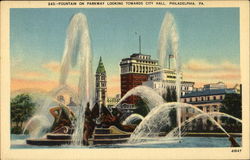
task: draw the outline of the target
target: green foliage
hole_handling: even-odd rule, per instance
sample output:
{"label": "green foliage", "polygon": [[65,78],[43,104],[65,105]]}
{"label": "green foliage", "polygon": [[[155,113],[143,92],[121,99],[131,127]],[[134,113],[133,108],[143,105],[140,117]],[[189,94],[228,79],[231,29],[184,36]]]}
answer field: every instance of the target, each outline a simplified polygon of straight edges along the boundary
{"label": "green foliage", "polygon": [[172,102],[173,101],[172,98],[172,94],[170,93],[172,93],[170,88],[168,86],[166,93],[163,94],[163,96],[164,100],[168,102]]}
{"label": "green foliage", "polygon": [[22,128],[23,122],[27,121],[32,115],[34,112],[35,103],[32,101],[31,97],[27,94],[21,94],[19,95],[18,95],[12,99],[11,100],[11,122],[15,122],[16,124],[17,125],[13,128],[13,132],[19,132],[20,128]]}
{"label": "green foliage", "polygon": [[[241,119],[242,115],[242,106],[241,95],[239,94],[234,93],[232,94],[226,94],[224,100],[222,102],[222,106],[220,110],[222,112],[229,114],[233,116]],[[231,124],[236,123],[235,120],[234,120],[227,118],[223,118],[222,120],[226,122],[224,123]]]}
{"label": "green foliage", "polygon": [[177,100],[177,94],[175,89],[172,89],[171,92],[171,102],[176,102]]}
{"label": "green foliage", "polygon": [[[177,100],[177,94],[175,89],[170,89],[170,87],[168,87],[165,94],[163,94],[163,99],[164,97],[165,101],[170,102],[176,102]],[[171,125],[170,129],[174,127],[175,126],[177,126],[177,122],[176,120],[177,114],[176,109],[171,109],[170,113],[169,111],[170,122],[171,120]]]}
{"label": "green foliage", "polygon": [[175,108],[171,109],[171,111],[169,112],[170,122],[171,120],[171,125],[172,127],[177,126],[177,119],[176,121],[177,117],[177,112]]}
{"label": "green foliage", "polygon": [[177,100],[177,94],[175,89],[171,89],[169,86],[166,91],[167,92],[163,94],[163,97],[165,101],[170,102],[176,102]]}
{"label": "green foliage", "polygon": [[20,127],[14,126],[16,127],[12,127],[11,129],[11,133],[14,134],[21,134],[22,132],[22,128]]}
{"label": "green foliage", "polygon": [[137,113],[145,117],[149,112],[150,111],[149,108],[145,102],[141,99],[139,99],[135,105],[136,105],[135,113]]}

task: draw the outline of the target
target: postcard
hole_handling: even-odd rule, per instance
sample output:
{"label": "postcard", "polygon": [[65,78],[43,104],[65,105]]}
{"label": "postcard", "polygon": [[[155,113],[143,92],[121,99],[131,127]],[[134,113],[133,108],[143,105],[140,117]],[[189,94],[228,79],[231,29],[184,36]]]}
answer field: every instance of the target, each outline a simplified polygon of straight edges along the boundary
{"label": "postcard", "polygon": [[249,159],[249,60],[249,1],[103,1],[1,1],[1,159],[127,159]]}

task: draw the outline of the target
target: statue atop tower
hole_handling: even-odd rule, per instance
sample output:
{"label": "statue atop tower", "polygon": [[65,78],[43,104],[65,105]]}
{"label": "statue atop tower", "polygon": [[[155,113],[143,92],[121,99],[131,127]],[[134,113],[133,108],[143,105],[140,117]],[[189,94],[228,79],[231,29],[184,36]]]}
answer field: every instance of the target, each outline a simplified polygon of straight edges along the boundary
{"label": "statue atop tower", "polygon": [[99,62],[96,72],[96,100],[99,105],[99,106],[106,105],[106,97],[107,87],[106,83],[107,85],[106,75],[106,71],[102,61],[102,60],[101,56]]}

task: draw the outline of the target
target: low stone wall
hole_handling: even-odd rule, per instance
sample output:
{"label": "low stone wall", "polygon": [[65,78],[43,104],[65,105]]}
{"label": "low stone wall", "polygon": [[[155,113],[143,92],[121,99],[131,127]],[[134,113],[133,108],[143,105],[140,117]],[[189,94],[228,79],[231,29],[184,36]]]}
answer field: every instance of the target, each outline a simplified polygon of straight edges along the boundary
{"label": "low stone wall", "polygon": [[[228,137],[227,134],[223,133],[197,133],[189,132],[184,135],[187,137]],[[241,137],[242,135],[242,133],[227,133],[234,137]]]}

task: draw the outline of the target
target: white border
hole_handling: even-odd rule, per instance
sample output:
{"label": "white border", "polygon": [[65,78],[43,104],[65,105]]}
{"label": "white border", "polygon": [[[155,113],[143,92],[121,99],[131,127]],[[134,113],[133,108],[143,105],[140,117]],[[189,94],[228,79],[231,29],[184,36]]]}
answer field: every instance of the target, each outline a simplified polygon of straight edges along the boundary
{"label": "white border", "polygon": [[[249,157],[249,104],[249,60],[249,1],[202,1],[206,5],[202,6],[184,5],[169,6],[171,5],[160,6],[154,5],[112,6],[55,6],[48,6],[48,1],[31,2],[23,1],[16,2],[12,1],[10,2],[2,1],[1,4],[1,76],[1,150],[1,158],[4,159],[76,159],[110,159],[108,160],[117,159],[248,159]],[[241,72],[243,91],[243,108],[242,112],[244,117],[243,122],[243,132],[241,152],[231,152],[233,148],[159,148],[155,149],[143,148],[119,149],[10,149],[10,111],[9,107],[10,101],[10,73],[9,50],[9,32],[10,8],[84,8],[105,8],[109,7],[120,8],[130,8],[134,7],[139,8],[165,8],[194,8],[201,7],[199,8],[216,7],[240,7],[240,32]]]}

